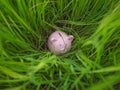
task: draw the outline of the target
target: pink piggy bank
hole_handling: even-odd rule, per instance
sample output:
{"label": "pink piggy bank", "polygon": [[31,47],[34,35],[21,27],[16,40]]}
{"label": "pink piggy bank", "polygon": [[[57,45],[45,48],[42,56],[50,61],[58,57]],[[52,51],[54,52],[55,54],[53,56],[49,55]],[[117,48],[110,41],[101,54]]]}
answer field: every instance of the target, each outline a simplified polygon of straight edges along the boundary
{"label": "pink piggy bank", "polygon": [[58,55],[62,55],[68,52],[71,48],[71,44],[74,38],[72,35],[68,35],[64,32],[60,31],[56,31],[54,32],[49,36],[48,41],[48,47],[51,52],[57,54]]}

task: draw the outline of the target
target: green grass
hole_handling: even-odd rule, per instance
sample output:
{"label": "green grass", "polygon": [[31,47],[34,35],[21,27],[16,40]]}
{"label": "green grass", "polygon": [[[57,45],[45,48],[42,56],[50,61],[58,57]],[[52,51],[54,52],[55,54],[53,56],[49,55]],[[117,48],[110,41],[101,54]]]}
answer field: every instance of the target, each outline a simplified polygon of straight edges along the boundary
{"label": "green grass", "polygon": [[[0,0],[0,89],[3,90],[120,90],[120,81],[120,0]],[[48,50],[47,45],[47,39],[50,34],[56,30],[60,30],[73,35],[75,38],[72,44],[71,51],[66,54],[62,56],[58,56],[54,55]]]}

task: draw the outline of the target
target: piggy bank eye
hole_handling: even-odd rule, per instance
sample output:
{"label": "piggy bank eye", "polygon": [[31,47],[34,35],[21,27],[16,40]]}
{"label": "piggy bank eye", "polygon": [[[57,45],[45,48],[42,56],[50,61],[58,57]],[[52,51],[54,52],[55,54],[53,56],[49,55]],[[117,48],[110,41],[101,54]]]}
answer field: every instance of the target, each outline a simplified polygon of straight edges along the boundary
{"label": "piggy bank eye", "polygon": [[59,44],[60,48],[62,45],[63,44]]}

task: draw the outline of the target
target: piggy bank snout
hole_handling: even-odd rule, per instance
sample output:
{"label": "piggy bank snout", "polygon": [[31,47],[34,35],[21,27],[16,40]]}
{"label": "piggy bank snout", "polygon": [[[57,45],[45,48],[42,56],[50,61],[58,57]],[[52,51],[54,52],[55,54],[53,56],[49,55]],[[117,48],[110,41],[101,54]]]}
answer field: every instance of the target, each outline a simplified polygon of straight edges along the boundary
{"label": "piggy bank snout", "polygon": [[68,35],[68,40],[70,40],[72,42],[74,38],[74,36],[72,35]]}

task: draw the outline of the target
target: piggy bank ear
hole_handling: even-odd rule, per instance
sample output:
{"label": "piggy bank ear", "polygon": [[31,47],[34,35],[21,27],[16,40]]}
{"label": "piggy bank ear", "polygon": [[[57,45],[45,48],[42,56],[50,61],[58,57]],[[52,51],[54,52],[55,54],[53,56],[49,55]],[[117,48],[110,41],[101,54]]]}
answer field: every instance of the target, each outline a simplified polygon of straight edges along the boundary
{"label": "piggy bank ear", "polygon": [[51,37],[50,42],[54,43],[53,42],[57,41],[57,39],[53,38],[52,39]]}
{"label": "piggy bank ear", "polygon": [[74,37],[75,36],[69,35],[68,36],[68,40],[73,41]]}

